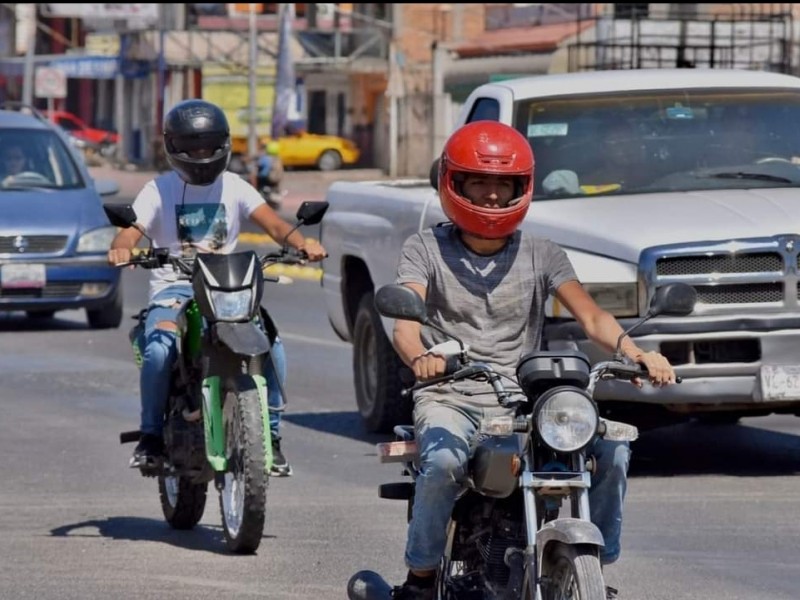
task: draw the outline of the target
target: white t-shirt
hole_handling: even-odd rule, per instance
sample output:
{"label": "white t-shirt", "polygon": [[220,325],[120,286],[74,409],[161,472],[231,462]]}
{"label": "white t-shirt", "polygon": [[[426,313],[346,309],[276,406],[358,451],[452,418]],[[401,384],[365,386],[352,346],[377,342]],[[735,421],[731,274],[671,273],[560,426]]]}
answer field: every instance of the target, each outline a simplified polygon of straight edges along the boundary
{"label": "white t-shirt", "polygon": [[[137,220],[156,247],[168,247],[172,256],[192,257],[198,252],[231,253],[237,244],[241,221],[250,216],[252,212],[264,203],[263,198],[251,185],[236,174],[226,171],[212,185],[200,186],[186,184],[173,170],[160,175],[146,184],[137,196],[133,204]],[[151,270],[150,299],[162,289],[177,280],[177,275],[171,266]]]}

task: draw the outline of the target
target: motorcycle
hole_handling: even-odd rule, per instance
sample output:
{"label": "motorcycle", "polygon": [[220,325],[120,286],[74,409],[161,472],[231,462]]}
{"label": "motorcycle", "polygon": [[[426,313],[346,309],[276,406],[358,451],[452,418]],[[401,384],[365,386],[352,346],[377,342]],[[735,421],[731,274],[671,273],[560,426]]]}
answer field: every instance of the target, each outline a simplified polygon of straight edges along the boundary
{"label": "motorcycle", "polygon": [[[163,428],[164,456],[159,462],[139,466],[142,476],[157,477],[160,501],[165,519],[174,529],[191,529],[200,521],[205,509],[208,484],[212,479],[218,492],[225,540],[230,551],[240,554],[255,552],[261,542],[265,519],[266,495],[273,456],[269,423],[266,381],[262,374],[265,360],[272,360],[270,349],[276,331],[268,310],[261,305],[264,282],[280,282],[282,278],[265,275],[263,269],[273,263],[303,264],[306,256],[286,246],[260,257],[253,250],[226,254],[197,253],[193,258],[170,256],[168,248],[154,248],[151,237],[149,248],[118,267],[133,266],[149,269],[171,265],[180,279],[191,283],[194,297],[182,306],[177,321],[178,357],[173,366]],[[305,202],[298,208],[295,228],[320,222],[328,207],[327,202]],[[104,205],[110,223],[121,228],[136,227],[136,213],[130,205]],[[129,334],[137,366],[141,367],[143,349],[138,347],[139,332],[144,325],[147,308],[134,317],[139,321]],[[140,431],[122,432],[120,443],[138,442]]]}
{"label": "motorcycle", "polygon": [[[404,393],[436,385],[470,379],[486,382],[500,405],[509,408],[509,415],[483,419],[473,440],[467,477],[458,496],[448,525],[446,550],[436,572],[435,597],[439,600],[499,599],[554,600],[605,600],[607,594],[598,551],[605,544],[600,530],[591,522],[588,493],[595,464],[587,449],[597,437],[619,441],[634,441],[639,434],[635,426],[602,418],[592,395],[598,382],[614,380],[628,381],[647,376],[643,366],[625,361],[619,347],[623,337],[656,315],[686,315],[692,311],[697,297],[693,287],[676,283],[658,289],[646,315],[620,336],[612,359],[591,366],[587,357],[579,351],[538,351],[524,355],[517,364],[514,386],[508,386],[489,364],[470,360],[468,346],[454,338],[430,350],[448,357],[445,375],[412,385]],[[396,426],[395,441],[376,445],[382,463],[401,463],[411,481],[382,484],[378,490],[381,498],[406,500],[411,521],[416,478],[421,474],[413,426]],[[409,287],[390,284],[378,290],[375,297],[376,309],[385,317],[415,321],[438,329],[427,320],[425,302]],[[381,600],[391,598],[391,588],[376,572],[360,571],[348,581],[349,600]]]}

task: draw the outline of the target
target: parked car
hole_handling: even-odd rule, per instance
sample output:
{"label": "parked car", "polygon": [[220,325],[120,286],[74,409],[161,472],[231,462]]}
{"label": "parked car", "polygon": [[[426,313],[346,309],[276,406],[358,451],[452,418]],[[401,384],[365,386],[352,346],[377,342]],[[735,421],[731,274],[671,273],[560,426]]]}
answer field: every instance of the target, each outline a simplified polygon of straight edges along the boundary
{"label": "parked car", "polygon": [[91,146],[97,148],[102,154],[107,156],[112,152],[119,140],[119,136],[117,132],[92,127],[87,124],[77,116],[67,111],[52,111],[48,113],[49,119],[74,137],[85,142]]}
{"label": "parked car", "polygon": [[[279,138],[280,145],[279,156],[285,167],[315,167],[322,171],[334,171],[342,167],[355,164],[360,156],[360,150],[352,141],[338,136],[313,134],[301,131],[293,135],[283,136]],[[231,169],[239,172],[246,169],[244,162],[248,152],[248,138],[241,136],[232,136],[232,152],[234,157]],[[266,143],[272,138],[265,136],[260,138],[261,142]]]}
{"label": "parked car", "polygon": [[93,181],[76,148],[70,142],[66,134],[36,111],[8,110],[0,107],[0,311],[24,311],[32,318],[49,318],[62,309],[85,309],[89,325],[94,328],[119,327],[123,312],[119,269],[107,265],[106,255],[116,231],[109,223],[102,208],[101,196],[116,194],[120,187],[113,181]]}

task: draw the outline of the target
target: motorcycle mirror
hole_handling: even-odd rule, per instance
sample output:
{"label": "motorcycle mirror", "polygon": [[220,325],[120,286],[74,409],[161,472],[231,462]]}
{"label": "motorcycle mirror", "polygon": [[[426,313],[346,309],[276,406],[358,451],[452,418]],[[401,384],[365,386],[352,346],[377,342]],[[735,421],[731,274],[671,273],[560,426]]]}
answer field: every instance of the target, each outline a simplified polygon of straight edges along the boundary
{"label": "motorcycle mirror", "polygon": [[137,219],[136,213],[130,204],[104,204],[103,208],[111,224],[117,227],[126,228],[133,226]]}
{"label": "motorcycle mirror", "polygon": [[414,321],[423,324],[427,324],[427,311],[423,299],[412,289],[404,285],[390,284],[380,288],[375,295],[375,306],[379,313],[384,316],[397,319]]}
{"label": "motorcycle mirror", "polygon": [[153,241],[136,222],[137,216],[134,210],[130,204],[104,204],[103,208],[111,224],[122,229],[133,227],[140,231],[144,237],[148,240],[152,247]]}
{"label": "motorcycle mirror", "polygon": [[324,201],[305,201],[300,206],[296,214],[296,219],[301,223],[305,225],[315,225],[321,221],[328,208],[329,203]]}
{"label": "motorcycle mirror", "polygon": [[430,183],[434,190],[438,190],[438,177],[439,165],[440,159],[438,158],[433,161],[429,173],[429,179]]}
{"label": "motorcycle mirror", "polygon": [[653,316],[664,314],[664,315],[683,316],[690,314],[694,309],[696,303],[697,295],[695,288],[689,284],[676,282],[658,288],[652,299],[648,313]]}
{"label": "motorcycle mirror", "polygon": [[697,294],[693,286],[680,282],[676,282],[659,287],[653,297],[646,315],[619,336],[614,354],[615,360],[621,360],[621,345],[622,339],[650,319],[659,315],[682,316],[688,315],[694,310]]}

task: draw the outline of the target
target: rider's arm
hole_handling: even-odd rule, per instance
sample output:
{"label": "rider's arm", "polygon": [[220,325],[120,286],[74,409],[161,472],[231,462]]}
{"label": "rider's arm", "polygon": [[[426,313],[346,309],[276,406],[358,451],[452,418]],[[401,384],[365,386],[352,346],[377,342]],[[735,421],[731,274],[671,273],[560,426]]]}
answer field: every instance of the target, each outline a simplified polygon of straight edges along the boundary
{"label": "rider's arm", "polygon": [[[444,358],[438,355],[427,354],[420,335],[421,325],[415,321],[401,320],[396,320],[393,331],[393,344],[395,349],[403,362],[413,370],[417,379],[421,381],[444,374],[446,364]],[[405,283],[405,285],[413,290],[425,301],[426,295],[426,288],[420,284],[414,283]]]}
{"label": "rider's arm", "polygon": [[267,233],[280,245],[286,243],[295,249],[305,251],[311,261],[320,260],[326,256],[326,251],[317,240],[307,239],[297,230],[290,233],[292,226],[281,218],[267,203],[261,203],[250,215],[250,219]]}
{"label": "rider's arm", "polygon": [[120,230],[112,241],[107,257],[108,263],[114,265],[129,262],[131,258],[133,250],[142,236],[142,232],[133,227]]}
{"label": "rider's arm", "polygon": [[[575,318],[590,340],[607,351],[612,352],[616,349],[617,340],[624,331],[614,316],[600,307],[577,280],[562,283],[556,290],[556,297]],[[673,383],[675,379],[675,372],[665,357],[654,351],[646,352],[637,346],[627,335],[621,342],[621,352],[635,362],[641,363],[647,367],[651,380],[655,384]]]}

